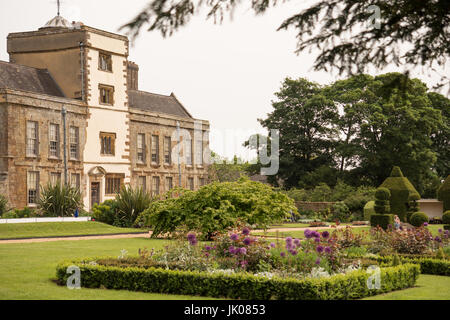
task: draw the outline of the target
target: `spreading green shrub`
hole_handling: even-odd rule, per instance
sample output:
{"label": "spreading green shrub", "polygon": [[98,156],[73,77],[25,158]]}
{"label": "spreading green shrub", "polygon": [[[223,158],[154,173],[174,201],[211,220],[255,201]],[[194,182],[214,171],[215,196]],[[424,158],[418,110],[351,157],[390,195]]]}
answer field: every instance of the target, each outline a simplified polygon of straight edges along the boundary
{"label": "spreading green shrub", "polygon": [[376,227],[379,226],[384,229],[387,229],[390,224],[392,226],[394,222],[394,215],[392,214],[375,214],[370,217],[370,223],[372,227]]}
{"label": "spreading green shrub", "polygon": [[331,207],[333,208],[332,221],[336,221],[337,220],[341,222],[348,222],[352,213],[350,211],[346,204],[342,201],[339,202],[337,202]]}
{"label": "spreading green shrub", "polygon": [[438,200],[443,201],[444,211],[446,211],[450,210],[450,175],[448,175],[446,179],[445,179],[443,183],[439,188],[437,193],[438,195]]}
{"label": "spreading green shrub", "polygon": [[38,201],[38,206],[43,216],[53,217],[72,216],[77,208],[84,206],[82,204],[81,195],[78,189],[69,185],[62,185],[59,183],[53,185],[48,183],[47,186],[41,188],[40,197]]}
{"label": "spreading green shrub", "polygon": [[442,223],[448,225],[450,225],[450,210],[448,210],[444,212],[442,218]]}
{"label": "spreading green shrub", "polygon": [[429,219],[427,215],[423,212],[417,212],[411,215],[410,222],[413,226],[418,227],[422,226],[426,221],[428,224]]}
{"label": "spreading green shrub", "polygon": [[374,208],[375,202],[376,201],[368,201],[364,207],[364,220],[366,221],[370,221],[370,217],[374,214],[376,213]]}
{"label": "spreading green shrub", "polygon": [[379,186],[389,189],[391,195],[389,200],[390,204],[390,213],[394,213],[398,215],[401,221],[406,222],[407,220],[407,213],[408,209],[407,204],[413,199],[420,199],[420,195],[408,179],[404,177],[399,167],[394,167],[390,176]]}
{"label": "spreading green shrub", "polygon": [[96,288],[103,287],[109,289],[138,291],[171,294],[196,295],[222,298],[260,300],[278,299],[283,300],[332,300],[355,299],[402,289],[414,286],[420,273],[420,265],[406,264],[394,267],[381,268],[380,275],[380,289],[370,289],[368,285],[370,274],[364,270],[355,271],[347,274],[317,279],[310,279],[302,280],[291,278],[283,278],[275,277],[271,278],[242,273],[228,275],[224,273],[211,273],[196,271],[168,270],[161,268],[138,268],[132,267],[126,268],[97,265],[92,260],[71,261],[59,264],[57,268],[57,279],[60,284],[66,284],[69,276],[66,269],[72,265],[77,265],[81,272],[81,286],[89,288]]}
{"label": "spreading green shrub", "polygon": [[5,219],[15,219],[24,218],[41,217],[41,216],[37,210],[27,207],[23,208],[25,209],[17,209],[11,210],[3,214],[2,218]]}
{"label": "spreading green shrub", "polygon": [[116,220],[117,208],[117,204],[115,200],[107,200],[100,204],[94,204],[93,208],[92,209],[92,217],[97,221],[112,225],[113,225]]}
{"label": "spreading green shrub", "polygon": [[172,233],[183,227],[191,231],[196,231],[200,233],[206,238],[210,238],[214,233],[236,227],[239,221],[246,224],[266,228],[273,223],[280,222],[297,212],[294,201],[284,194],[276,191],[271,187],[265,184],[242,178],[236,182],[215,182],[202,187],[197,191],[191,191],[174,189],[174,192],[180,193],[179,197],[153,202],[148,209],[143,212],[137,222],[142,222],[145,226],[153,228],[153,237],[166,233]]}

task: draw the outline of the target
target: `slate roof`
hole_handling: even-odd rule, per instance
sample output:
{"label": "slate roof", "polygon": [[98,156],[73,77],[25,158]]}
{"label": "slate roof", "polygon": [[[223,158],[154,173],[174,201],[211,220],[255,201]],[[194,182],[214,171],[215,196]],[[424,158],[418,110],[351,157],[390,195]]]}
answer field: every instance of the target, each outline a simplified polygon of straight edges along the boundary
{"label": "slate roof", "polygon": [[190,114],[184,107],[177,99],[173,93],[169,96],[151,93],[143,91],[128,90],[129,99],[129,103],[130,107],[146,111],[158,113],[162,113],[177,116],[179,117],[192,118]]}
{"label": "slate roof", "polygon": [[47,69],[39,69],[2,61],[0,61],[0,88],[5,88],[15,90],[20,90],[60,97],[65,97],[63,93]]}

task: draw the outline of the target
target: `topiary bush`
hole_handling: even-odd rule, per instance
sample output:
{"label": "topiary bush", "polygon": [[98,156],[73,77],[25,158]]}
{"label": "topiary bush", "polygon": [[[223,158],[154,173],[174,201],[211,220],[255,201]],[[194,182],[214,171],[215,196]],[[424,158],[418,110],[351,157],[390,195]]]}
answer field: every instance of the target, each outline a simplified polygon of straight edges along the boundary
{"label": "topiary bush", "polygon": [[375,202],[376,201],[368,201],[364,207],[364,220],[366,221],[370,221],[370,217],[374,214],[376,213],[374,208]]}
{"label": "topiary bush", "polygon": [[336,221],[337,220],[341,222],[348,222],[352,213],[350,211],[346,204],[342,201],[334,203],[332,207],[333,211],[332,218],[331,216],[332,221]]}
{"label": "topiary bush", "polygon": [[376,190],[375,194],[375,198],[374,209],[377,214],[385,214],[390,212],[390,203],[389,199],[391,195],[389,189],[382,187],[381,187]]}
{"label": "topiary bush", "polygon": [[448,175],[446,179],[445,179],[443,183],[439,188],[437,193],[438,195],[438,200],[443,201],[444,211],[446,211],[450,210],[450,175]]}
{"label": "topiary bush", "polygon": [[394,167],[390,176],[379,186],[389,189],[391,195],[389,200],[390,204],[390,213],[394,213],[398,215],[401,221],[406,222],[407,220],[408,203],[413,199],[420,199],[420,195],[408,179],[404,177],[399,167]]}
{"label": "topiary bush", "polygon": [[429,219],[427,215],[423,212],[417,212],[413,214],[412,213],[410,220],[410,222],[413,226],[418,227],[422,226],[424,223],[428,223]]}
{"label": "topiary bush", "polygon": [[444,212],[442,218],[442,223],[446,225],[450,225],[450,210],[448,210]]}
{"label": "topiary bush", "polygon": [[370,223],[372,227],[376,227],[378,226],[386,230],[390,224],[392,226],[394,222],[394,215],[392,214],[375,214],[370,217]]}

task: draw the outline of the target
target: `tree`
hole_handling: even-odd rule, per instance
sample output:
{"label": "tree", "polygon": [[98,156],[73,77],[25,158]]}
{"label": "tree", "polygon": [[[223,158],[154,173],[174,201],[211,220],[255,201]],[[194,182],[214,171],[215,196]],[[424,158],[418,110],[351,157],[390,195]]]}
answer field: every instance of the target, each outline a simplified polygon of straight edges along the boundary
{"label": "tree", "polygon": [[[314,65],[314,70],[327,70],[331,67],[336,68],[340,74],[347,73],[364,72],[370,63],[379,69],[390,63],[398,65],[405,63],[431,66],[435,63],[443,65],[450,54],[448,43],[450,36],[450,2],[446,0],[375,0],[370,2],[353,0],[318,0],[302,11],[294,14],[283,22],[277,30],[296,28],[298,43],[297,52],[318,47],[321,51]],[[171,35],[181,27],[187,24],[192,16],[199,13],[201,8],[208,7],[207,18],[212,18],[221,22],[225,12],[232,12],[243,1],[229,0],[153,0],[131,21],[121,28],[128,28],[128,33],[134,37],[138,35],[142,27],[147,24],[149,31],[159,30],[163,36]],[[251,0],[251,7],[256,14],[263,14],[272,6],[278,5],[282,1],[270,0]]]}
{"label": "tree", "polygon": [[334,104],[322,94],[322,88],[317,84],[302,78],[295,80],[286,78],[282,84],[280,91],[274,94],[279,100],[272,102],[274,111],[269,114],[266,119],[258,119],[262,126],[268,129],[279,129],[279,151],[280,163],[278,177],[284,180],[284,187],[290,187],[297,186],[305,174],[325,165],[329,166],[333,165],[333,159],[331,151],[333,146],[333,136],[337,132],[329,125],[337,115],[337,110]]}

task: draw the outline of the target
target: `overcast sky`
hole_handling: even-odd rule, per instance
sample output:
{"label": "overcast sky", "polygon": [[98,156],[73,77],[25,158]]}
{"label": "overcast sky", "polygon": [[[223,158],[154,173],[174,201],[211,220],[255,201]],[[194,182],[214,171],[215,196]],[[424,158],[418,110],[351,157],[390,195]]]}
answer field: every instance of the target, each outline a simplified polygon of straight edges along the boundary
{"label": "overcast sky", "polygon": [[[167,95],[173,91],[195,118],[209,120],[213,132],[211,136],[211,148],[220,154],[230,157],[235,153],[247,158],[252,157],[241,145],[247,136],[254,132],[264,132],[257,120],[266,116],[271,110],[271,100],[275,99],[273,93],[277,91],[285,77],[303,77],[322,84],[330,83],[339,78],[335,73],[315,72],[311,69],[316,54],[306,52],[299,55],[295,55],[296,40],[294,31],[275,31],[283,20],[313,1],[290,1],[268,11],[266,15],[256,17],[249,8],[242,8],[236,12],[232,21],[226,18],[222,25],[214,25],[213,21],[206,21],[204,16],[195,17],[189,24],[170,38],[164,38],[157,32],[149,33],[143,30],[130,49],[130,59],[140,65],[139,89]],[[62,0],[61,15],[70,21],[80,21],[89,26],[117,33],[120,26],[130,21],[150,0]],[[0,60],[10,60],[6,51],[6,38],[9,32],[29,31],[36,30],[56,15],[56,0],[18,0],[10,1],[0,0]],[[412,74],[420,78],[431,87],[439,78],[436,74],[429,76],[418,70]],[[404,71],[400,68],[392,67],[371,73],[374,75],[392,71]],[[223,135],[228,137],[224,145]]]}

